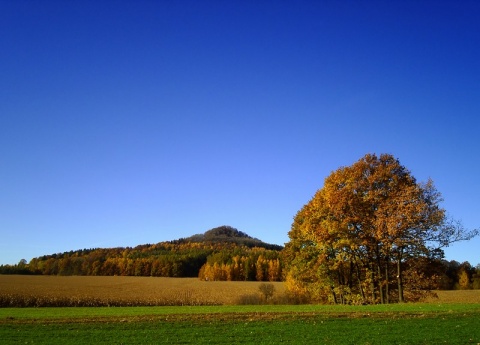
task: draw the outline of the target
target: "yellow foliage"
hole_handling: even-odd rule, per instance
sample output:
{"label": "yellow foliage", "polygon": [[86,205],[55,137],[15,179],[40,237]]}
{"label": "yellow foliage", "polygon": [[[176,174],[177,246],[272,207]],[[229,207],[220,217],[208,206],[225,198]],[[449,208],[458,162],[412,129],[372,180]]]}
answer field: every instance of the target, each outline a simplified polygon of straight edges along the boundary
{"label": "yellow foliage", "polygon": [[[441,197],[430,180],[425,184],[419,184],[407,169],[391,155],[385,154],[378,157],[369,153],[352,165],[340,168],[329,175],[325,180],[323,188],[317,191],[312,199],[295,216],[289,236],[291,241],[285,248],[288,259],[287,290],[297,293],[308,293],[312,296],[316,294],[320,297],[330,296],[337,303],[359,303],[369,299],[374,302],[379,298],[384,301],[389,293],[388,286],[399,286],[398,299],[402,300],[404,292],[400,291],[404,284],[397,284],[396,277],[402,282],[402,264],[408,251],[408,255],[417,256],[428,252],[427,242],[438,229],[445,216],[445,211],[437,205]],[[300,272],[308,269],[314,270],[307,285]],[[308,291],[311,284],[315,285],[315,290]]]}

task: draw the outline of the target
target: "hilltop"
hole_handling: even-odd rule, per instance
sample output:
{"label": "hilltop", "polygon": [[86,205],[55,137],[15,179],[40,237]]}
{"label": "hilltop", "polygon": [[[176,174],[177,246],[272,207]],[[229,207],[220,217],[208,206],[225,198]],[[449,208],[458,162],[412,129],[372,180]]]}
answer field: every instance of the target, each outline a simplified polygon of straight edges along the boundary
{"label": "hilltop", "polygon": [[209,230],[202,234],[198,234],[191,236],[187,238],[176,240],[179,242],[208,243],[235,243],[239,245],[244,245],[251,248],[254,247],[259,247],[274,250],[281,250],[284,248],[279,245],[266,243],[256,238],[254,238],[239,230],[230,226],[223,225]]}

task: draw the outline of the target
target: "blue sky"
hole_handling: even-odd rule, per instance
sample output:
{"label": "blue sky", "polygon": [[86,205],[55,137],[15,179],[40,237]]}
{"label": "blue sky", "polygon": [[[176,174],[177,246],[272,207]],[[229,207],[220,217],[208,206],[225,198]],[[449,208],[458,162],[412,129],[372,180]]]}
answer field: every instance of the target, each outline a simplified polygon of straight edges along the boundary
{"label": "blue sky", "polygon": [[[325,178],[340,166],[350,165],[367,153],[392,153],[422,182],[431,177],[446,201],[442,204],[453,218],[461,220],[467,228],[479,228],[480,110],[480,3],[476,1],[104,1],[0,1],[0,264],[17,263],[20,259],[84,248],[128,246],[183,238],[225,224],[271,243],[284,244],[294,216],[322,185]],[[472,241],[456,244],[446,250],[446,259],[479,264],[479,237]]]}

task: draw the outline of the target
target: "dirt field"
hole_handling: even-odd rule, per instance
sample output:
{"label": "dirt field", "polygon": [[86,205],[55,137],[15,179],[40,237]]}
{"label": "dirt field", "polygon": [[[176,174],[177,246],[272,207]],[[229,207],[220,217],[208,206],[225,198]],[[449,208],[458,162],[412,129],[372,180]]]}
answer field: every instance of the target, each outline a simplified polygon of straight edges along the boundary
{"label": "dirt field", "polygon": [[[51,300],[58,301],[57,305],[62,305],[63,301],[79,301],[78,305],[83,305],[87,301],[92,301],[92,306],[101,305],[105,300],[112,304],[131,305],[228,305],[243,303],[248,304],[257,302],[262,298],[259,289],[260,282],[211,282],[201,281],[196,278],[167,278],[145,277],[109,277],[77,276],[38,276],[0,275],[0,299],[6,300],[25,299],[46,301]],[[431,298],[426,302],[433,303],[480,303],[480,290],[459,290],[455,291],[436,291],[438,298]],[[280,301],[285,292],[283,283],[272,283],[275,287],[275,298]]]}
{"label": "dirt field", "polygon": [[443,290],[435,291],[436,295],[437,293],[438,298],[430,298],[425,302],[434,303],[480,303],[480,290],[449,290],[447,291]]}
{"label": "dirt field", "polygon": [[[175,305],[181,304],[190,305],[220,305],[238,304],[239,298],[251,296],[260,296],[259,288],[260,282],[213,282],[201,281],[196,278],[169,278],[147,277],[122,277],[66,276],[34,276],[0,275],[0,296],[28,296],[55,299],[103,300],[114,301],[129,301],[133,304],[142,304]],[[280,296],[285,292],[283,283],[275,282],[275,295]]]}

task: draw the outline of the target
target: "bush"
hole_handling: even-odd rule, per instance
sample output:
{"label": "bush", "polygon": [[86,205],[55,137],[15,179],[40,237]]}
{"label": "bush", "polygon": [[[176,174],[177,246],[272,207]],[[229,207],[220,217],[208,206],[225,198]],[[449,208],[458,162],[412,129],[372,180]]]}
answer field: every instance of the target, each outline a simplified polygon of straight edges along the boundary
{"label": "bush", "polygon": [[270,283],[263,283],[259,285],[259,289],[265,298],[265,302],[266,301],[274,295],[275,289],[274,285]]}

